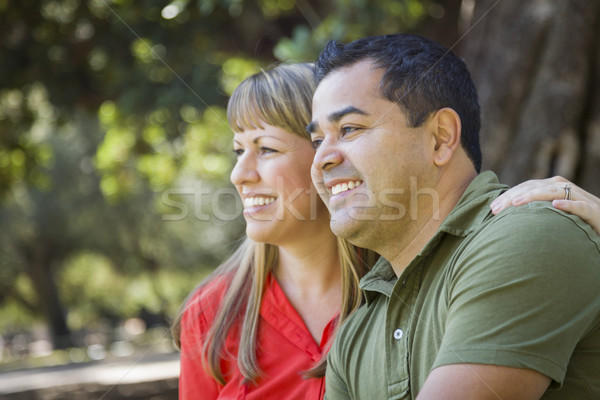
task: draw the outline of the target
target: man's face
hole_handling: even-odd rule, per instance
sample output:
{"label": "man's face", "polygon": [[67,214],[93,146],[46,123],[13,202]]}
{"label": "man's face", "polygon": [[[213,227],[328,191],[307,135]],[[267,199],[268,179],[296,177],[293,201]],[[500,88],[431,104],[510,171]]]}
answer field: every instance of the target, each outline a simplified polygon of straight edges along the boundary
{"label": "man's face", "polygon": [[313,120],[308,126],[313,143],[318,146],[311,170],[313,181],[331,214],[331,228],[336,235],[349,239],[354,244],[376,250],[383,240],[395,240],[394,234],[402,234],[404,228],[425,204],[418,204],[411,191],[431,184],[431,149],[434,145],[429,136],[425,134],[426,127],[409,128],[404,114],[398,105],[380,97],[378,90],[383,71],[379,69],[374,69],[371,61],[361,61],[351,66],[336,70],[325,77],[320,83],[314,95],[312,112]]}

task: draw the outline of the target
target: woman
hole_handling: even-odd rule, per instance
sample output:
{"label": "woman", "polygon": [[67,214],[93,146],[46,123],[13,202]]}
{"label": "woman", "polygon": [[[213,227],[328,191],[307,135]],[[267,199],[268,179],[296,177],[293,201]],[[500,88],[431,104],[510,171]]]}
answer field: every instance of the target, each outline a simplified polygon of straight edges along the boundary
{"label": "woman", "polygon": [[[357,281],[374,262],[377,254],[353,246],[335,237],[329,229],[329,215],[311,183],[310,171],[314,150],[305,128],[310,120],[312,94],[315,87],[310,63],[279,66],[249,77],[235,90],[228,104],[228,121],[234,132],[234,150],[238,160],[230,176],[243,201],[247,237],[233,255],[214,271],[189,297],[175,326],[174,335],[181,349],[180,399],[246,398],[251,399],[322,399],[324,388],[325,355],[337,325],[359,306],[361,299]],[[499,199],[497,212],[509,205],[516,191],[509,191]],[[537,182],[541,197],[548,195],[542,189],[555,183]]]}
{"label": "woman", "polygon": [[335,237],[329,228],[329,215],[311,182],[310,171],[314,150],[305,126],[310,122],[311,101],[315,87],[311,64],[280,65],[246,79],[233,93],[228,106],[228,121],[234,132],[234,150],[238,160],[230,176],[243,201],[247,237],[237,251],[194,291],[187,301],[180,322],[181,358],[180,399],[246,398],[321,398],[324,388],[325,354],[339,320],[344,320],[361,302],[358,282],[364,270],[374,262],[376,254],[363,250],[359,253],[352,245]]}

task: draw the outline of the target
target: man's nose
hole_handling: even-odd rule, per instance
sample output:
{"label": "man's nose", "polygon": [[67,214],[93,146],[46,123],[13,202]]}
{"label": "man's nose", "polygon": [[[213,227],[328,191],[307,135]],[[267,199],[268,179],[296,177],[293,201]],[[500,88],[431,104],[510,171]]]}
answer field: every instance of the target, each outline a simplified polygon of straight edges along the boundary
{"label": "man's nose", "polygon": [[343,154],[335,145],[330,139],[325,139],[320,145],[317,149],[314,159],[313,164],[313,170],[318,171],[325,171],[338,165],[343,161]]}

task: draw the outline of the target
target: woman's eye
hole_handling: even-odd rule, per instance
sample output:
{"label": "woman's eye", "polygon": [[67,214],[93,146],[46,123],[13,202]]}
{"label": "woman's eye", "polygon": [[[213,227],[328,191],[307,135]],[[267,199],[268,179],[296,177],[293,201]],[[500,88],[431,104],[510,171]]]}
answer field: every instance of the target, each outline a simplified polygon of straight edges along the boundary
{"label": "woman's eye", "polygon": [[275,153],[278,152],[274,149],[267,147],[262,146],[262,147],[259,148],[261,154]]}
{"label": "woman's eye", "polygon": [[234,149],[233,151],[236,157],[239,158],[244,152],[244,150],[242,149]]}
{"label": "woman's eye", "polygon": [[316,149],[322,144],[323,140],[322,138],[315,138],[311,140],[314,148]]}

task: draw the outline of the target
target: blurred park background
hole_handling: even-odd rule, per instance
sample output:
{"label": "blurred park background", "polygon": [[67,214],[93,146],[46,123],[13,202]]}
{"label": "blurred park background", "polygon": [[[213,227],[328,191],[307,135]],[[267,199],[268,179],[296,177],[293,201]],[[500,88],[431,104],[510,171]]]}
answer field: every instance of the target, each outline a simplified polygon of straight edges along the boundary
{"label": "blurred park background", "polygon": [[[83,365],[120,359],[141,360],[155,355],[176,353],[167,328],[183,300],[193,287],[230,252],[244,232],[241,207],[227,178],[234,160],[225,112],[227,97],[243,78],[278,61],[313,61],[328,39],[348,41],[365,35],[415,31],[442,42],[466,59],[478,87],[482,107],[484,167],[498,172],[503,182],[513,184],[526,179],[562,175],[600,196],[600,2],[585,0],[265,0],[0,0],[0,375],[46,366]],[[153,394],[136,395],[136,390],[112,390],[116,398],[176,398],[176,380]]]}

